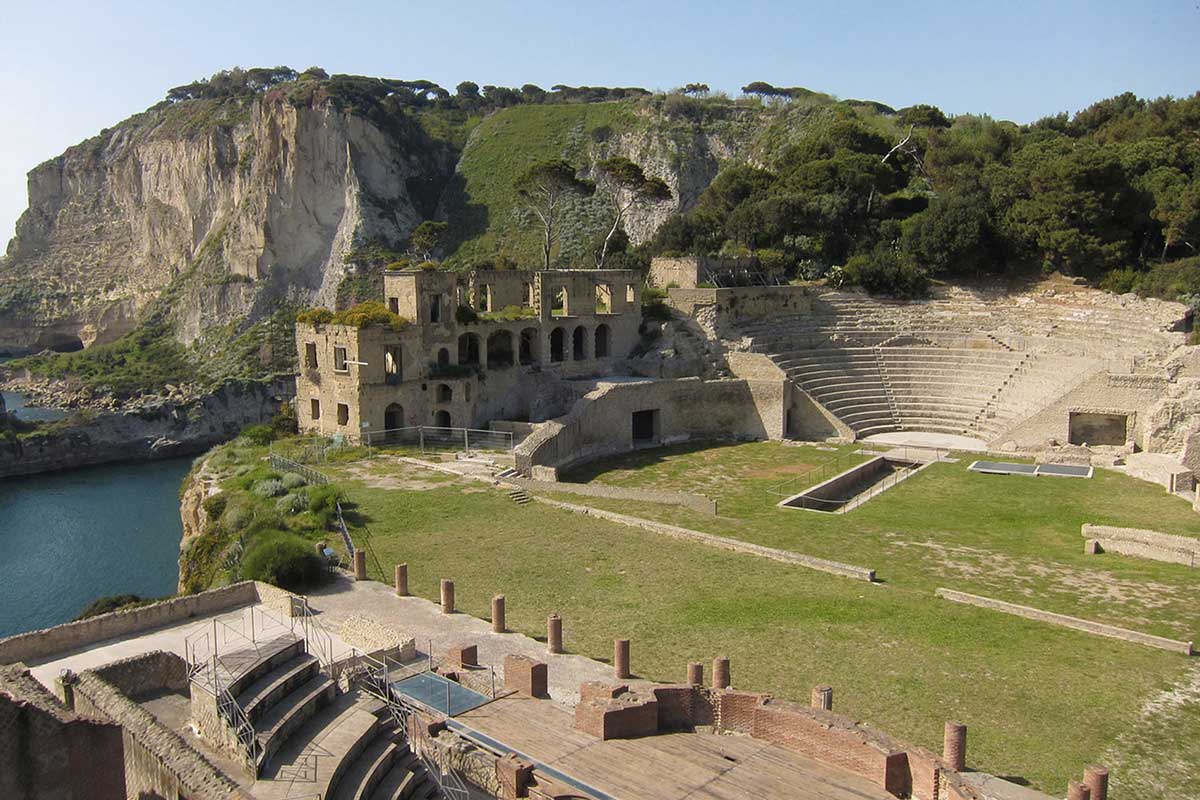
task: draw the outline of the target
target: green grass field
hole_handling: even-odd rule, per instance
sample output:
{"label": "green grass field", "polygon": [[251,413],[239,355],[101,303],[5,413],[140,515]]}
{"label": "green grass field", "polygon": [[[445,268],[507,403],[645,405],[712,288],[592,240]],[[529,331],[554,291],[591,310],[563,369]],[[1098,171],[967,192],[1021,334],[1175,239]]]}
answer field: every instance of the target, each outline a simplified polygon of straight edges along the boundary
{"label": "green grass field", "polygon": [[[486,618],[492,594],[506,593],[510,627],[540,637],[551,610],[564,615],[568,649],[607,659],[613,637],[632,638],[634,671],[656,680],[681,680],[686,662],[730,655],[736,685],[804,702],[813,684],[834,684],[836,708],[908,741],[939,750],[943,720],[960,718],[970,726],[969,761],[975,768],[1017,778],[1059,795],[1085,765],[1146,747],[1142,703],[1180,683],[1193,664],[1183,656],[942,601],[932,591],[942,585],[1189,640],[1200,626],[1192,570],[1113,556],[1083,556],[1079,525],[1084,521],[1122,523],[1200,536],[1200,515],[1154,486],[1105,471],[1090,480],[1005,478],[967,473],[966,462],[936,465],[849,514],[833,516],[774,507],[779,498],[766,490],[788,480],[806,486],[805,471],[839,454],[810,448],[757,444],[659,449],[597,464],[572,478],[703,493],[719,501],[719,518],[668,507],[560,496],[571,502],[605,507],[877,569],[881,583],[873,585],[683,542],[538,504],[517,507],[499,490],[378,459],[333,467],[359,521],[368,525],[383,570],[406,560],[415,592],[433,600],[439,578],[454,578],[460,607]],[[1150,740],[1164,759],[1192,758],[1196,705],[1183,704]]]}

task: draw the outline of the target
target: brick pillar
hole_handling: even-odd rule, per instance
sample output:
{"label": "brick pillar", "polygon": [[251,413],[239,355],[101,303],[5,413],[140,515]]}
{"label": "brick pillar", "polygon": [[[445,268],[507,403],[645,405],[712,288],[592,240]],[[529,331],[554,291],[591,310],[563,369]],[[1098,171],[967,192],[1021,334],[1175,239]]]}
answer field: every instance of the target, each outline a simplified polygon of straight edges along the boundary
{"label": "brick pillar", "polygon": [[395,592],[397,596],[409,596],[408,577],[408,567],[407,563],[395,564],[395,574],[394,578],[395,588]]}
{"label": "brick pillar", "polygon": [[367,579],[366,554],[365,550],[360,548],[355,550],[353,561],[355,580],[362,581]]}
{"label": "brick pillar", "polygon": [[828,711],[832,711],[833,703],[833,687],[826,685],[813,687],[811,694],[811,707],[817,709]]}
{"label": "brick pillar", "polygon": [[703,662],[689,662],[687,668],[687,683],[696,686],[703,685]]}
{"label": "brick pillar", "polygon": [[1108,769],[1102,766],[1094,765],[1085,766],[1084,777],[1084,783],[1090,791],[1090,800],[1107,800],[1108,783],[1109,773]]}
{"label": "brick pillar", "polygon": [[955,721],[946,721],[944,731],[943,758],[950,768],[962,772],[965,768],[965,762],[967,729],[963,723]]}
{"label": "brick pillar", "polygon": [[1084,784],[1072,781],[1068,785],[1068,791],[1067,800],[1091,800],[1091,796],[1090,789]]}
{"label": "brick pillar", "polygon": [[614,642],[614,654],[613,658],[614,674],[617,679],[627,679],[631,677],[630,666],[630,640],[626,639],[616,639]]}
{"label": "brick pillar", "polygon": [[553,613],[548,617],[547,630],[547,649],[549,653],[554,654],[563,653],[562,619],[557,613]]}
{"label": "brick pillar", "polygon": [[503,800],[516,800],[529,797],[529,786],[534,767],[532,763],[525,761],[514,755],[510,754],[496,761],[496,775],[501,788],[499,797]]}
{"label": "brick pillar", "polygon": [[455,610],[455,592],[453,580],[441,579],[440,584],[441,611],[445,614],[452,614]]}
{"label": "brick pillar", "polygon": [[713,660],[712,671],[712,688],[716,690],[724,689],[731,686],[730,677],[730,661],[728,657],[718,657]]}
{"label": "brick pillar", "polygon": [[502,633],[506,632],[505,606],[505,595],[495,595],[492,599],[491,609],[492,629],[493,633]]}

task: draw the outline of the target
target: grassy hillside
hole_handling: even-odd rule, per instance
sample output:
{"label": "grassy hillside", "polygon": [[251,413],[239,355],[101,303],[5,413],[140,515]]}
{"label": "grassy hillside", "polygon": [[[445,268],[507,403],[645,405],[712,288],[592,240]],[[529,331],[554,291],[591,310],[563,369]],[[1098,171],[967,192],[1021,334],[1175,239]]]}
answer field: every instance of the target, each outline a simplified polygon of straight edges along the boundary
{"label": "grassy hillside", "polygon": [[[541,249],[538,234],[527,214],[518,209],[513,185],[518,176],[535,161],[561,157],[582,167],[594,147],[612,135],[631,130],[639,124],[636,104],[632,100],[591,104],[523,106],[500,110],[475,126],[444,200],[445,212],[450,223],[452,262],[465,263],[502,253],[524,264],[536,263]],[[587,240],[602,224],[591,203],[582,203],[569,213],[560,248],[562,259],[568,262],[585,253]]]}

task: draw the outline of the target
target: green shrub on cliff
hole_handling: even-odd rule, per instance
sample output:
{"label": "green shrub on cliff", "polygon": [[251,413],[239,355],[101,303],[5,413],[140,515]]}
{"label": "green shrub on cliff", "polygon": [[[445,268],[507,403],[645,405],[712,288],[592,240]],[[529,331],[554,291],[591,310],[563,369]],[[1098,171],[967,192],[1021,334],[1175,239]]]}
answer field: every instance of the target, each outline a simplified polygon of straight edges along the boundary
{"label": "green shrub on cliff", "polygon": [[323,567],[310,542],[299,536],[280,531],[261,534],[242,561],[242,576],[247,579],[264,581],[291,591],[302,591],[319,583],[323,576]]}
{"label": "green shrub on cliff", "polygon": [[364,301],[342,311],[333,312],[325,308],[312,308],[300,312],[295,316],[298,322],[315,325],[320,324],[344,325],[360,329],[376,325],[388,325],[397,333],[401,332],[410,324],[409,320],[392,312],[382,303],[374,301]]}

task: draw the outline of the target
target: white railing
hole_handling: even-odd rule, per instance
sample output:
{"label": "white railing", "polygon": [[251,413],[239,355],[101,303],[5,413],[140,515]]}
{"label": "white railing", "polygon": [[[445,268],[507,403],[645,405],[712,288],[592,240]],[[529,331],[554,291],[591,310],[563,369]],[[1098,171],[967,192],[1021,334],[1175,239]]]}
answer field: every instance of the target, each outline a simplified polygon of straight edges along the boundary
{"label": "white railing", "polygon": [[513,432],[453,427],[423,426],[409,427],[362,432],[359,442],[370,450],[392,446],[416,446],[423,453],[429,450],[460,449],[469,454],[473,452],[510,452],[513,448]]}

